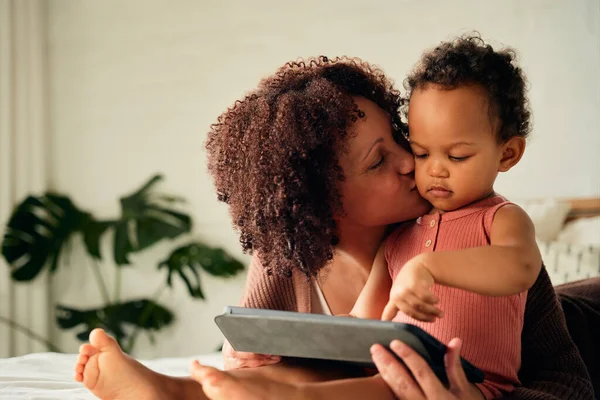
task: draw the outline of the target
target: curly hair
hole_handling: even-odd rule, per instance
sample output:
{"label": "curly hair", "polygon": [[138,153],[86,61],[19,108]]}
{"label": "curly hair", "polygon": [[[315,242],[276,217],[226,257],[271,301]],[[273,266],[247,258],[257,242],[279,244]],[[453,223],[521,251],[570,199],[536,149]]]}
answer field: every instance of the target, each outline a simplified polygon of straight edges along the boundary
{"label": "curly hair", "polygon": [[295,267],[308,276],[313,276],[333,258],[334,247],[340,241],[333,217],[343,212],[338,183],[345,178],[338,161],[339,152],[344,151],[347,138],[351,135],[352,124],[365,115],[353,101],[352,96],[360,96],[371,100],[389,114],[397,130],[405,130],[399,115],[400,94],[380,69],[356,58],[333,58],[321,57],[287,63],[270,76],[262,80],[256,89],[223,113],[211,127],[206,144],[208,152],[208,169],[214,180],[218,199],[228,204],[235,229],[239,231],[239,240],[244,252],[257,252],[267,272],[290,276]]}
{"label": "curly hair", "polygon": [[[502,143],[514,136],[527,137],[531,129],[529,101],[526,95],[526,79],[522,70],[516,64],[516,53],[511,47],[496,51],[477,34],[472,34],[459,37],[449,42],[444,42],[433,49],[423,54],[420,61],[415,68],[404,81],[404,86],[408,93],[408,97],[416,89],[422,88],[430,84],[438,85],[444,88],[452,89],[460,86],[475,84],[483,88],[487,93],[490,106],[490,116],[497,117],[500,122],[497,133],[498,140]],[[406,117],[410,99],[402,105],[402,115]]]}

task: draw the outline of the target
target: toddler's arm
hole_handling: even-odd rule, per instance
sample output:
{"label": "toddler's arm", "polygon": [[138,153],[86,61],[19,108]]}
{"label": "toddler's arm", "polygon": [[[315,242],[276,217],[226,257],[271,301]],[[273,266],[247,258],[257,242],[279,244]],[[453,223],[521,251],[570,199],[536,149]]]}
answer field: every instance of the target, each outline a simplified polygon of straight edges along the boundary
{"label": "toddler's arm", "polygon": [[422,254],[408,262],[419,261],[431,273],[436,283],[459,288],[485,295],[498,296],[510,295],[522,292],[530,288],[535,282],[540,272],[542,263],[540,252],[537,246],[534,227],[528,215],[518,206],[509,204],[497,210],[492,223],[490,238],[490,246],[479,247],[455,251],[444,251]]}

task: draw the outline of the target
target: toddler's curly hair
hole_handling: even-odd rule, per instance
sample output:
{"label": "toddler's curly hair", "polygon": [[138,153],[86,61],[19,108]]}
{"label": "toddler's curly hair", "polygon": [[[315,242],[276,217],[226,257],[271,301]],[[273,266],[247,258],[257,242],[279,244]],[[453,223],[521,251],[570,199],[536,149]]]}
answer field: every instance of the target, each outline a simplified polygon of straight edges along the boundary
{"label": "toddler's curly hair", "polygon": [[[497,133],[498,140],[502,143],[514,136],[519,136],[527,138],[531,128],[531,113],[527,96],[526,78],[522,70],[516,63],[516,53],[511,47],[496,51],[477,34],[470,34],[459,37],[452,41],[442,43],[433,49],[423,54],[419,63],[404,81],[404,85],[409,97],[414,90],[421,89],[431,84],[451,89],[464,85],[476,84],[483,88],[487,93],[489,100],[491,116],[497,117],[500,122]],[[403,117],[407,116],[409,101],[403,104],[402,111]]]}

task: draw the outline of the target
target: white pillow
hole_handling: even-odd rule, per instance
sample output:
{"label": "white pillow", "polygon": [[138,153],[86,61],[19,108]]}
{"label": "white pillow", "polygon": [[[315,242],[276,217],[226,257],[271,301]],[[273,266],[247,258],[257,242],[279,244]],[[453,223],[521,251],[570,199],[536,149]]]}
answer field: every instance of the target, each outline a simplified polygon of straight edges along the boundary
{"label": "white pillow", "polygon": [[587,218],[581,218],[567,223],[560,232],[556,240],[556,241],[569,244],[588,245],[600,247],[600,216]]}
{"label": "white pillow", "polygon": [[536,236],[540,241],[549,242],[555,240],[560,232],[571,209],[571,204],[554,199],[546,200],[518,200],[514,202],[526,211],[535,226]]}
{"label": "white pillow", "polygon": [[587,245],[571,244],[556,241],[548,243],[538,243],[545,266],[553,284],[556,285],[594,277],[600,276],[600,247]]}

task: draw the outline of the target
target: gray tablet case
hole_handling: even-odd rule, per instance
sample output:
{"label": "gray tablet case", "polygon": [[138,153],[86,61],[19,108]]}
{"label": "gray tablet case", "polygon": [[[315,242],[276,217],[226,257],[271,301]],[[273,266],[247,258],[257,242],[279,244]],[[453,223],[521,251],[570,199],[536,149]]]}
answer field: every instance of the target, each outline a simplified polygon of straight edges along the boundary
{"label": "gray tablet case", "polygon": [[[270,310],[235,307],[226,307],[223,314],[214,318],[216,323],[233,348],[238,351],[294,357],[340,361],[375,368],[370,352],[370,347],[377,342],[389,348],[390,341],[397,339],[408,345],[421,355],[429,364],[442,382],[447,382],[443,358],[446,351],[446,346],[416,326],[384,321]],[[472,382],[482,382],[484,373],[462,358],[462,363],[468,379]]]}
{"label": "gray tablet case", "polygon": [[216,317],[215,321],[233,348],[238,351],[296,357],[344,361],[368,365],[372,365],[370,346],[378,342],[387,346],[394,338],[404,342],[421,354],[424,358],[429,359],[429,355],[420,340],[413,334],[403,328],[403,324],[373,320],[367,320],[348,317],[335,317],[315,314],[295,313],[281,311],[227,307],[224,314]]}

